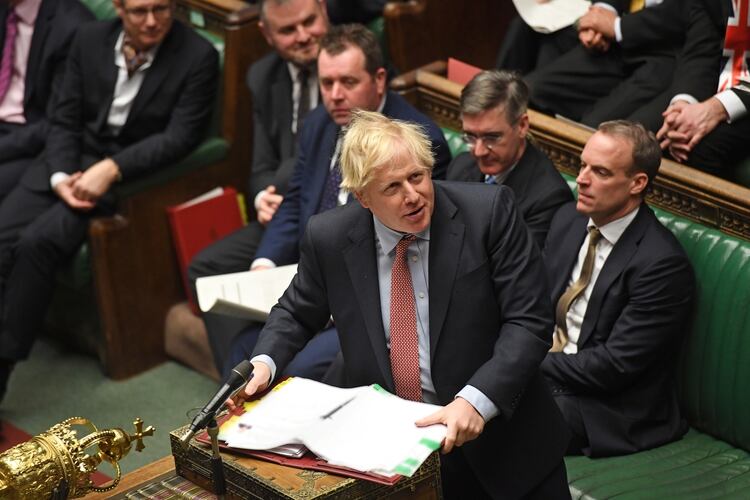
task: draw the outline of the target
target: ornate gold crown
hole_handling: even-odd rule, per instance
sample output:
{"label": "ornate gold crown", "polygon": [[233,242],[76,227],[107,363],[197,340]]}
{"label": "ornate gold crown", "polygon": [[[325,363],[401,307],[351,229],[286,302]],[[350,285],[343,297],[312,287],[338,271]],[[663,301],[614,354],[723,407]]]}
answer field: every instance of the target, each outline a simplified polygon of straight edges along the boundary
{"label": "ornate gold crown", "polygon": [[[92,491],[101,492],[109,491],[118,485],[121,478],[120,460],[129,452],[134,441],[138,452],[144,449],[142,438],[153,435],[155,429],[151,426],[143,430],[143,421],[138,417],[134,422],[135,432],[132,436],[119,428],[100,430],[88,419],[81,417],[72,417],[52,427],[47,431],[0,454],[0,498],[27,499],[50,498],[54,493],[69,498],[81,497]],[[102,487],[94,486],[90,476],[103,461],[110,463],[115,471],[115,477],[109,485]],[[79,440],[74,426],[84,426],[93,431]],[[98,444],[98,451],[92,455],[86,452],[93,444]]]}

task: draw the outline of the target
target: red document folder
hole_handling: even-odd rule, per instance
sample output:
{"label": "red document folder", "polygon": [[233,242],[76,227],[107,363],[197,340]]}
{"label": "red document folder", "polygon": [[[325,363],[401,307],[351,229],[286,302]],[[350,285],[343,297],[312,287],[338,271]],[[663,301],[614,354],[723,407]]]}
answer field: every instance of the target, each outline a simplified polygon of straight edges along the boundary
{"label": "red document folder", "polygon": [[466,85],[475,75],[481,71],[481,68],[474,66],[453,58],[449,58],[447,66],[447,79],[462,85]]}
{"label": "red document folder", "polygon": [[199,310],[193,299],[188,280],[187,269],[192,258],[205,247],[244,226],[243,212],[236,190],[230,187],[221,188],[179,205],[168,207],[167,211],[184,286],[191,308],[197,315]]}

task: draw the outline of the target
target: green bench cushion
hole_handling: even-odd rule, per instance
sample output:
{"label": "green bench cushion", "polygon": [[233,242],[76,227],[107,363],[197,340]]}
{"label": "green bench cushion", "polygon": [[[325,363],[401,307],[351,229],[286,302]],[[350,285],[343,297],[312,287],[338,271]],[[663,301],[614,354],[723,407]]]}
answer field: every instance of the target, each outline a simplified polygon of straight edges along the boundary
{"label": "green bench cushion", "polygon": [[452,156],[454,158],[458,155],[464,152],[468,152],[468,148],[462,138],[462,134],[452,129],[441,127],[442,130]]}
{"label": "green bench cushion", "polygon": [[682,440],[651,450],[620,457],[592,459],[585,457],[566,457],[568,479],[573,500],[605,498],[630,499],[669,499],[750,498],[750,454],[727,443],[695,430],[690,430]]}

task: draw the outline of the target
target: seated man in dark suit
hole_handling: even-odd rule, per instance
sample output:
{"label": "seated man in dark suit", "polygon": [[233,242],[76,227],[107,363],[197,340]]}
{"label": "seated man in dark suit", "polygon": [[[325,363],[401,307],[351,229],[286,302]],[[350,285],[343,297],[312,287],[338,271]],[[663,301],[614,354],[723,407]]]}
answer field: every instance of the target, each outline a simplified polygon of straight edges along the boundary
{"label": "seated man in dark suit", "polygon": [[253,355],[254,375],[244,391],[248,396],[274,382],[294,356],[332,316],[338,330],[343,356],[343,387],[354,387],[376,383],[402,398],[444,405],[438,412],[415,423],[422,426],[440,422],[447,426],[447,436],[442,444],[441,473],[445,498],[485,498],[570,499],[562,457],[569,438],[565,426],[537,368],[550,345],[552,320],[543,267],[538,250],[517,213],[509,190],[475,183],[434,182],[429,178],[433,160],[428,137],[418,125],[388,119],[379,114],[359,111],[343,141],[341,161],[344,189],[354,193],[359,201],[310,218],[302,243],[297,275],[269,316]]}
{"label": "seated man in dark suit", "polygon": [[687,428],[680,415],[673,379],[673,363],[689,324],[694,280],[691,266],[682,248],[671,232],[662,225],[644,201],[645,192],[655,176],[662,158],[656,138],[641,125],[623,121],[604,122],[586,144],[581,156],[582,164],[577,180],[579,188],[578,203],[563,206],[553,219],[546,243],[544,258],[556,311],[555,344],[542,363],[542,370],[573,434],[569,452],[595,457],[630,453],[658,446],[682,437]]}
{"label": "seated man in dark suit", "polygon": [[[450,158],[450,152],[441,130],[429,119],[396,94],[386,90],[386,73],[380,48],[374,35],[361,25],[341,25],[331,28],[321,42],[321,50],[318,60],[318,77],[324,106],[320,106],[307,117],[300,138],[298,159],[287,195],[265,232],[250,268],[255,269],[296,263],[299,257],[299,245],[309,218],[315,214],[346,203],[350,200],[350,192],[339,189],[340,175],[337,161],[340,148],[339,131],[349,123],[353,109],[376,110],[391,118],[412,121],[423,125],[428,132],[436,159],[435,175],[443,177]],[[322,332],[289,369],[289,373],[320,379],[339,348],[334,327]],[[229,360],[221,368],[226,373],[252,350],[261,326],[254,325],[234,340]],[[222,332],[209,331],[209,338]]]}
{"label": "seated man in dark suit", "polygon": [[448,168],[447,180],[472,181],[506,185],[513,191],[521,214],[538,246],[542,248],[553,215],[561,205],[572,200],[571,190],[546,155],[527,140],[529,121],[527,112],[528,88],[518,74],[505,71],[483,71],[475,76],[462,90],[460,102],[461,118],[465,141],[470,149],[470,153],[464,153],[456,157]]}
{"label": "seated man in dark suit", "polygon": [[[319,95],[316,63],[320,39],[328,30],[325,0],[265,0],[260,3],[260,29],[273,51],[254,63],[248,70],[247,83],[252,95],[253,107],[253,134],[252,163],[247,192],[256,217],[249,224],[204,249],[193,258],[188,269],[192,294],[196,297],[195,282],[200,277],[247,271],[266,227],[283,200],[296,159],[297,140],[306,115],[318,105]],[[247,325],[246,321],[211,313],[204,314],[202,320],[189,313],[184,317],[199,335],[206,336],[206,330],[237,332]],[[211,335],[211,349],[215,363],[220,369],[226,357],[232,336]]]}
{"label": "seated man in dark suit", "polygon": [[530,102],[532,108],[551,113],[556,113],[594,128],[605,120],[626,118],[643,123],[651,130],[656,131],[660,125],[660,109],[654,109],[653,100],[669,85],[674,71],[676,57],[684,42],[684,15],[683,0],[605,0],[594,4],[578,22],[580,44],[552,62],[528,74],[526,80],[531,89]]}
{"label": "seated man in dark suit", "polygon": [[747,116],[750,105],[750,79],[747,72],[748,56],[750,52],[750,28],[747,23],[747,3],[727,0],[693,0],[691,4],[691,21],[682,61],[670,91],[671,102],[664,112],[664,123],[658,134],[663,148],[668,150],[673,158],[717,175],[732,177],[731,167],[750,156],[750,120]]}
{"label": "seated man in dark suit", "polygon": [[207,41],[173,18],[174,3],[169,0],[120,0],[115,3],[119,19],[86,24],[79,29],[72,43],[64,81],[42,157],[31,165],[15,188],[0,205],[0,388],[4,389],[13,364],[26,358],[39,331],[53,290],[57,268],[76,251],[86,236],[89,220],[97,215],[113,213],[115,206],[111,189],[116,182],[129,180],[175,162],[193,150],[203,138],[210,120],[218,78],[218,54]]}
{"label": "seated man in dark suit", "polygon": [[0,3],[0,93],[0,201],[8,194],[31,162],[41,152],[48,129],[48,120],[61,86],[69,46],[76,29],[80,24],[95,19],[90,11],[77,0],[10,0]]}

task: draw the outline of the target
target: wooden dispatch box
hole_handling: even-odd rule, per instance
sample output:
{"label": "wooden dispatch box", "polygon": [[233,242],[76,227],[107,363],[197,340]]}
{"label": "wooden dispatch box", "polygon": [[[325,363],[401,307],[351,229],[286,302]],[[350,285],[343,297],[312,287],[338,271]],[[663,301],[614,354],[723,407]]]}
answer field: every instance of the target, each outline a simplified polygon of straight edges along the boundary
{"label": "wooden dispatch box", "polygon": [[[263,499],[303,499],[307,500],[330,499],[442,499],[439,458],[434,452],[411,478],[404,477],[395,486],[388,486],[364,480],[354,479],[318,471],[298,469],[253,458],[222,452],[228,499],[258,498]],[[176,472],[181,476],[208,490],[212,491],[210,462],[211,450],[198,443],[193,439],[186,450],[182,446],[179,439],[187,433],[187,425],[170,433],[170,441]]]}

